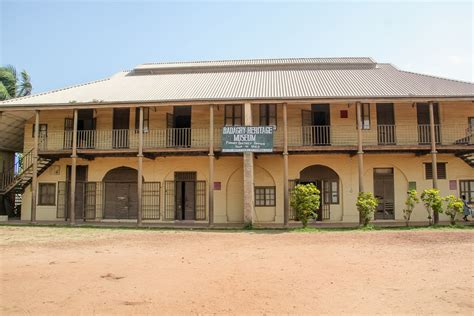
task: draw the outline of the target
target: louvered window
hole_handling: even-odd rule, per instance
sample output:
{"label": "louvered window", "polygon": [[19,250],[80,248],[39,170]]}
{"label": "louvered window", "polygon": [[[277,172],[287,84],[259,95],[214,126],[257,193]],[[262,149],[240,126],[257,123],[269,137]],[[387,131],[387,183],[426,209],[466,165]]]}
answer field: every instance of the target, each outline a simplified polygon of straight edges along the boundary
{"label": "louvered window", "polygon": [[[437,178],[440,179],[445,179],[447,178],[446,167],[446,163],[437,163]],[[428,179],[433,179],[433,175],[432,164],[430,163],[425,163],[425,178]]]}

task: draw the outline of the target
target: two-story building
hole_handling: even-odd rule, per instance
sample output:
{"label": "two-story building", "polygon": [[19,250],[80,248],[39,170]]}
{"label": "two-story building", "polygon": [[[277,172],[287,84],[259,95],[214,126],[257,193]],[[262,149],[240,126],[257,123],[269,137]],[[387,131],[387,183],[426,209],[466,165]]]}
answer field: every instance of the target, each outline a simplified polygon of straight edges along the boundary
{"label": "two-story building", "polygon": [[[130,71],[122,71],[106,79],[21,98],[0,102],[1,112],[27,118],[23,123],[23,156],[11,168],[13,175],[4,178],[2,192],[22,192],[22,221],[114,222],[119,221],[167,225],[240,225],[251,223],[266,226],[290,225],[296,217],[289,204],[292,187],[298,183],[314,183],[321,191],[322,201],[317,221],[358,223],[359,218],[355,203],[359,191],[373,191],[380,202],[374,219],[384,221],[402,221],[406,190],[438,187],[443,195],[465,195],[474,203],[474,84],[403,71],[390,64],[378,63],[370,58],[303,58],[299,59],[281,59],[142,64]],[[222,128],[229,126],[273,126],[273,146],[269,152],[227,152],[222,149]],[[426,212],[420,204],[412,215],[415,221],[426,221]]]}

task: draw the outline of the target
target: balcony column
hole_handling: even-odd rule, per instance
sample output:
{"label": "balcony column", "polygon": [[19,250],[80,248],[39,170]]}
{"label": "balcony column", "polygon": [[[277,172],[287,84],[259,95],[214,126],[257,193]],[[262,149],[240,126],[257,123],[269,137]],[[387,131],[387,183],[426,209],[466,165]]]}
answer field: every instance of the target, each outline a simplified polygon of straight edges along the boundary
{"label": "balcony column", "polygon": [[209,226],[213,227],[214,221],[214,158],[215,160],[214,153],[214,105],[210,105],[209,108],[209,190],[208,194],[209,204]]}
{"label": "balcony column", "polygon": [[[357,134],[358,148],[357,154],[358,160],[358,179],[359,193],[364,191],[363,173],[364,169],[364,162],[363,160],[364,156],[363,145],[362,130],[361,103],[356,101],[357,130]],[[359,216],[359,224],[362,224],[362,218],[363,217]]]}
{"label": "balcony column", "polygon": [[[253,225],[255,216],[254,215],[255,211],[254,206],[254,167],[253,160],[254,156],[252,152],[243,152],[243,168],[244,176],[243,180],[244,190],[244,223],[247,225]],[[244,108],[244,126],[252,126],[252,120],[251,103],[245,103]]]}
{"label": "balcony column", "polygon": [[284,180],[283,187],[283,196],[284,208],[283,206],[284,214],[284,226],[288,228],[289,216],[289,199],[288,176],[288,135],[287,112],[287,105],[285,102],[283,105],[283,182]]}
{"label": "balcony column", "polygon": [[[436,140],[436,136],[435,127],[433,102],[431,101],[427,104],[429,104],[429,108],[430,130],[431,147],[432,169],[432,186],[435,190],[436,189],[438,188],[437,179],[438,181],[437,166],[437,157]],[[438,224],[439,220],[439,214],[435,211],[433,215],[434,219],[434,224]]]}
{"label": "balcony column", "polygon": [[138,194],[137,198],[138,198],[137,226],[142,226],[142,209],[143,177],[143,120],[143,107],[139,107],[139,134],[138,153],[137,158],[138,156],[138,171],[137,188]]}
{"label": "balcony column", "polygon": [[31,212],[31,223],[36,223],[37,198],[38,190],[38,182],[37,178],[38,170],[38,161],[39,157],[38,153],[39,141],[39,133],[40,111],[36,109],[35,114],[34,139],[33,155],[32,184],[31,182],[32,187]]}
{"label": "balcony column", "polygon": [[76,187],[76,183],[77,149],[77,138],[78,116],[78,110],[74,108],[73,113],[73,123],[72,144],[71,167],[71,172],[70,195],[70,212],[69,219],[71,225],[75,225],[75,207]]}

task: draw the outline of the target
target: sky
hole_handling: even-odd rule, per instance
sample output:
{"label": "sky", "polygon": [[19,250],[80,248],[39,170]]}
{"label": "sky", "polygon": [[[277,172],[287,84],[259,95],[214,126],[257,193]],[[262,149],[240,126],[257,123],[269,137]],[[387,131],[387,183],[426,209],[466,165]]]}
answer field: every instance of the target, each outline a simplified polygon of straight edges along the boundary
{"label": "sky", "polygon": [[392,63],[400,69],[466,81],[474,82],[473,19],[474,2],[393,2],[320,2],[272,1],[258,2],[216,1],[212,2],[194,1],[189,2],[139,1],[46,1],[0,0],[0,65],[12,64],[19,70],[26,69],[32,78],[33,92],[37,93],[104,78],[142,63],[151,62],[297,57],[338,57],[369,56],[379,62]]}

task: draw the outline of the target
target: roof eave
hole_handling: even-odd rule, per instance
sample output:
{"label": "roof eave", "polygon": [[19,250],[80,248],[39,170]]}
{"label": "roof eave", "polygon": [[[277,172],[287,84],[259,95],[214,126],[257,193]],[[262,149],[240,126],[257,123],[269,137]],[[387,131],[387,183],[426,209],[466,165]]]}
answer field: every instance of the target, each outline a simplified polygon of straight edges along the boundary
{"label": "roof eave", "polygon": [[216,99],[197,99],[189,100],[185,99],[165,100],[139,100],[117,101],[87,102],[43,104],[16,104],[13,106],[4,106],[0,103],[0,112],[5,111],[35,110],[48,109],[76,109],[96,107],[104,108],[123,107],[128,107],[132,105],[147,105],[154,106],[182,105],[180,104],[193,105],[222,104],[229,103],[260,103],[263,101],[270,103],[284,103],[288,102],[297,103],[302,103],[328,101],[351,102],[368,102],[397,101],[408,102],[412,101],[417,102],[442,101],[474,101],[474,95],[462,95],[458,96],[376,96],[328,97],[312,97],[304,98],[298,97],[294,98],[290,97],[272,98],[238,98]]}

